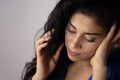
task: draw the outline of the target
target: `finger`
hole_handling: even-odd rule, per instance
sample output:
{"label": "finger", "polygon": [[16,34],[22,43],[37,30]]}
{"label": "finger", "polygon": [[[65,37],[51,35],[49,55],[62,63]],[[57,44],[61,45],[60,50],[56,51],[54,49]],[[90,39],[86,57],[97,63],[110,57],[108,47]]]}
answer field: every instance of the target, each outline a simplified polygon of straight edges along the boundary
{"label": "finger", "polygon": [[64,43],[62,43],[59,47],[57,51],[56,52],[56,53],[53,57],[54,62],[56,62],[58,59],[61,51],[64,45]]}
{"label": "finger", "polygon": [[114,38],[112,42],[115,43],[119,41],[120,39],[120,29],[119,31]]}
{"label": "finger", "polygon": [[40,56],[41,55],[40,51],[47,46],[48,43],[46,42],[42,44],[37,47],[36,50],[37,56]]}
{"label": "finger", "polygon": [[43,37],[47,37],[51,35],[50,31],[49,31],[45,33]]}
{"label": "finger", "polygon": [[116,26],[116,23],[114,23],[111,28],[110,31],[109,31],[107,36],[106,39],[108,42],[112,40],[115,30]]}
{"label": "finger", "polygon": [[[36,42],[36,46],[37,46],[46,41],[49,41],[51,37],[51,32],[49,31],[47,32],[43,35],[41,39],[40,39]],[[50,30],[53,32],[55,32],[55,29]]]}
{"label": "finger", "polygon": [[49,30],[47,33],[45,33],[43,37],[47,37],[51,35],[51,31],[52,31],[53,34],[55,31],[55,29],[51,29],[53,30]]}
{"label": "finger", "polygon": [[55,31],[54,27],[52,30],[53,34]]}
{"label": "finger", "polygon": [[48,42],[51,38],[51,36],[50,36],[43,38],[39,39],[36,43],[36,47],[39,46],[39,45],[45,43],[43,42]]}
{"label": "finger", "polygon": [[37,44],[41,43],[42,40],[45,40],[43,39],[50,36],[50,31],[46,32],[36,43]]}

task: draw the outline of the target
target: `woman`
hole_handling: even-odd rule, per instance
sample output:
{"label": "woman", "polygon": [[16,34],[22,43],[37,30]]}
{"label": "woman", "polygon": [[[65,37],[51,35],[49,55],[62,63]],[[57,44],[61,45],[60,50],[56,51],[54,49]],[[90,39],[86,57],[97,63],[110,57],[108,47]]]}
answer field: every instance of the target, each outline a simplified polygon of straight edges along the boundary
{"label": "woman", "polygon": [[120,39],[120,15],[119,17],[120,11],[119,2],[116,0],[103,1],[101,0],[60,0],[54,9],[51,13],[46,24],[45,23],[44,29],[45,31],[42,37],[35,43],[36,51],[36,55],[32,62],[28,63],[25,68],[25,69],[22,80],[27,80],[120,80],[120,73],[119,64],[116,64],[118,60],[114,60],[116,54],[111,51],[115,43],[117,43]]}

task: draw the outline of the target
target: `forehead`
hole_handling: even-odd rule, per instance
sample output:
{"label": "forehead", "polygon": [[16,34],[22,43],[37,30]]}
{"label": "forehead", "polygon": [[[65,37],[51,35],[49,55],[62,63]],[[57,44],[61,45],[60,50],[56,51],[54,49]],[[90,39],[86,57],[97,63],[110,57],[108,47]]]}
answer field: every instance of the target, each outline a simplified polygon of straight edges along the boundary
{"label": "forehead", "polygon": [[82,13],[77,12],[73,14],[70,20],[71,22],[75,27],[75,28],[79,30],[80,29],[81,31],[81,29],[86,31],[95,32],[102,32],[106,30],[101,26],[98,24],[97,23],[96,18],[95,17],[82,14]]}

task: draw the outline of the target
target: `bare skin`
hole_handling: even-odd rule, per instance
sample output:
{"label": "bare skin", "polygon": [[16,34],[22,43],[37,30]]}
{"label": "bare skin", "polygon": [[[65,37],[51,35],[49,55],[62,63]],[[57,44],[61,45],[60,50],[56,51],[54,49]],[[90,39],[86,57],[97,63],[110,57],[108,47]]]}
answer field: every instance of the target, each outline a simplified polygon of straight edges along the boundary
{"label": "bare skin", "polygon": [[55,62],[57,62],[59,56],[63,46],[63,44],[61,44],[56,53],[50,61],[49,65],[49,72],[47,71],[46,73],[45,71],[45,67],[43,65],[44,61],[43,60],[44,57],[40,54],[44,54],[43,53],[42,49],[46,47],[48,43],[48,42],[51,38],[50,33],[50,31],[48,32],[40,39],[36,42],[36,47],[37,61],[37,66],[36,64],[37,67],[36,72],[32,79],[33,80],[45,80],[46,77],[52,72],[56,65]]}
{"label": "bare skin", "polygon": [[[79,13],[77,13],[73,15],[71,19],[70,24],[68,24],[65,37],[66,37],[65,39],[66,41],[65,42],[68,54],[69,60],[70,58],[73,62],[68,69],[67,76],[66,75],[66,80],[80,80],[78,79],[84,80],[88,80],[91,74],[93,76],[92,79],[93,80],[107,80],[107,63],[106,65],[108,55],[110,50],[115,43],[116,42],[119,40],[120,40],[120,30],[117,35],[113,37],[114,31],[115,31],[116,23],[112,25],[110,32],[106,34],[106,31],[102,27],[97,24],[94,17],[87,16]],[[96,34],[94,35],[88,35],[88,33]],[[98,72],[99,69],[99,74]]]}
{"label": "bare skin", "polygon": [[[116,25],[116,23],[114,23],[111,28],[111,29],[104,40],[102,42],[99,46],[95,54],[92,58],[91,60],[91,64],[93,68],[93,80],[107,80],[107,61],[109,53],[109,52],[115,43],[119,41],[120,39],[120,29],[119,32],[114,36]],[[101,70],[100,71],[98,74],[97,70]]]}
{"label": "bare skin", "polygon": [[[79,32],[79,34],[77,33],[77,38],[76,36],[75,34],[74,39],[76,38],[74,41],[74,45],[71,41],[67,43],[65,42],[65,46],[67,44],[66,49],[69,45],[69,48],[77,52],[79,52],[81,49],[81,53],[86,53],[85,55],[81,56],[80,55],[77,57],[73,57],[68,54],[68,57],[74,62],[69,66],[68,71],[66,78],[66,80],[79,80],[79,79],[83,80],[87,80],[90,76],[92,73],[92,79],[95,80],[107,80],[107,63],[106,65],[108,54],[109,56],[109,52],[115,43],[120,40],[120,31],[113,37],[115,30],[116,24],[113,24],[109,32],[101,37],[98,41],[96,38],[96,41],[98,42],[94,43],[94,45],[98,45],[94,48],[93,48],[89,49],[90,54],[88,56],[88,52],[81,48],[80,49],[80,45],[81,43],[77,43],[79,39],[77,39],[78,37],[79,38],[81,34]],[[53,57],[50,61],[49,66],[49,72],[45,72],[46,69],[44,68],[43,63],[43,56],[41,54],[44,52],[40,51],[47,46],[47,42],[51,39],[50,36],[50,32],[47,32],[43,37],[36,42],[36,49],[37,59],[37,63],[36,68],[37,66],[36,72],[33,77],[32,80],[45,80],[46,77],[52,72],[56,65],[55,65],[54,61],[57,62],[59,56],[62,49],[64,45],[62,43],[59,47],[57,51]],[[93,46],[93,43],[91,45],[91,43],[89,44],[84,42],[84,46],[82,41],[82,46],[82,47],[89,46]],[[86,16],[81,15],[83,16],[81,17],[86,17],[86,18],[91,20],[91,18]],[[80,31],[86,31],[87,27],[86,29],[84,28],[85,29]],[[79,15],[80,17],[82,16],[78,14],[77,18]],[[93,37],[89,39],[95,39]],[[103,30],[100,31],[101,34]],[[80,30],[77,27],[78,31]],[[72,44],[70,47],[71,42]],[[77,44],[77,45],[75,44],[76,42]],[[71,39],[73,42],[72,38]],[[99,69],[99,74],[98,72]],[[96,30],[98,30],[97,28]],[[80,75],[80,79],[79,77]],[[69,51],[68,52],[69,54]]]}

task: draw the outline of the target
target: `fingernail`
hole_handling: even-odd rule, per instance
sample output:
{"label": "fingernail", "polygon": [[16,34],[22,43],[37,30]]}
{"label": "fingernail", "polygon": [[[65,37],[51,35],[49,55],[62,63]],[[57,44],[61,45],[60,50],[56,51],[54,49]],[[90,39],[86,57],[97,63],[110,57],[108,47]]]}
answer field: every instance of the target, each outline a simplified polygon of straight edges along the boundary
{"label": "fingernail", "polygon": [[52,32],[55,32],[55,29],[53,27]]}

